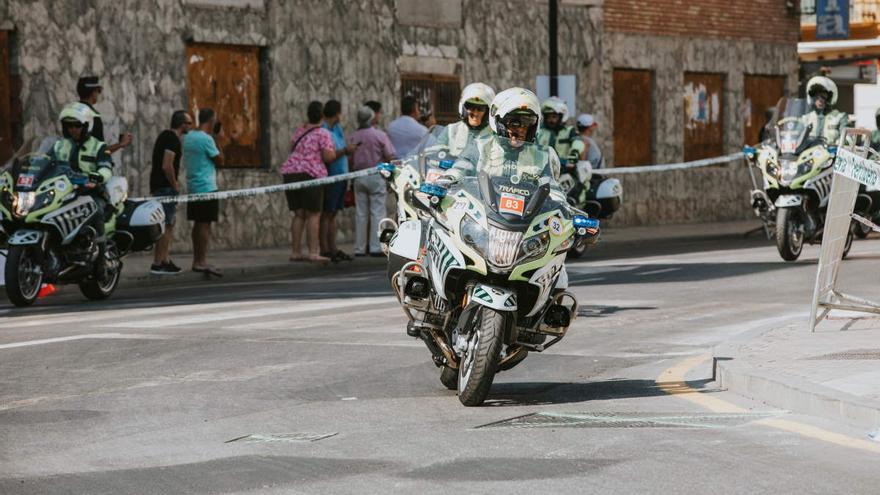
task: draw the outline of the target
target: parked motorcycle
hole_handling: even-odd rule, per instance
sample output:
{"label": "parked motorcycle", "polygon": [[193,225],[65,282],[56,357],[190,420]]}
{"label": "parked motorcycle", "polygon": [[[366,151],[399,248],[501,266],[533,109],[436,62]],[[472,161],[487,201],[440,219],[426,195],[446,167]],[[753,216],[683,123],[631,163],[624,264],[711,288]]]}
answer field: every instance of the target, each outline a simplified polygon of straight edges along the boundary
{"label": "parked motorcycle", "polygon": [[[0,170],[0,243],[8,246],[5,268],[5,285],[9,300],[18,307],[34,304],[43,283],[75,283],[86,298],[98,300],[109,298],[118,286],[125,254],[149,249],[164,232],[164,212],[160,204],[154,201],[136,202],[127,201],[127,181],[121,177],[113,177],[105,186],[106,196],[112,212],[104,212],[89,193],[94,193],[94,183],[85,175],[73,171],[67,164],[53,161],[40,152],[17,158],[7,170]],[[102,253],[98,240],[97,222],[104,222],[106,246]]]}
{"label": "parked motorcycle", "polygon": [[[567,279],[563,264],[568,250],[579,236],[592,236],[598,234],[598,221],[582,215],[572,215],[562,193],[551,184],[549,166],[539,174],[520,173],[508,166],[499,171],[480,163],[472,173],[453,179],[451,174],[417,186],[399,178],[408,171],[398,169],[396,164],[380,164],[380,171],[393,185],[398,200],[418,211],[420,216],[403,221],[388,241],[390,265],[395,258],[406,262],[390,276],[392,286],[408,318],[407,334],[423,339],[440,371],[440,381],[448,388],[457,389],[460,402],[469,407],[484,402],[497,372],[513,368],[532,351],[540,352],[561,341],[577,314],[577,299],[567,290]],[[541,164],[549,151],[528,143],[518,153],[532,153]],[[491,145],[508,150],[516,148],[502,139]]]}
{"label": "parked motorcycle", "polygon": [[[804,123],[808,107],[805,99],[789,99],[781,119],[776,123],[774,136],[755,147],[745,147],[744,152],[751,165],[761,171],[762,185],[758,184],[753,175],[752,206],[756,214],[762,221],[769,237],[775,237],[777,248],[782,258],[787,261],[794,261],[800,256],[804,243],[814,244],[821,241],[833,176],[832,165],[838,147],[827,144],[823,138],[810,138],[811,128]],[[850,229],[844,251],[844,258],[851,247],[854,229]]]}
{"label": "parked motorcycle", "polygon": [[[595,173],[589,161],[578,161],[574,168],[563,172],[559,181],[561,189],[566,193],[569,203],[584,212],[591,218],[603,220],[612,218],[615,212],[619,210],[623,199],[623,189],[619,179],[615,178],[606,178],[599,174]],[[573,245],[568,254],[575,258],[581,257],[588,250],[588,244],[584,240],[580,240]]]}

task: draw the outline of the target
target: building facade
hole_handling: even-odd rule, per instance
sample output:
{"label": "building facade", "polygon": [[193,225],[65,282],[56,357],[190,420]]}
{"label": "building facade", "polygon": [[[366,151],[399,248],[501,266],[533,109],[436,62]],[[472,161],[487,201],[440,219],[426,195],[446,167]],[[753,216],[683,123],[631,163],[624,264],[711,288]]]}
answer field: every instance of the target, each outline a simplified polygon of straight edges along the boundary
{"label": "building facade", "polygon": [[[151,146],[175,109],[211,106],[218,110],[228,139],[222,144],[230,165],[219,172],[221,190],[278,183],[277,167],[286,159],[293,130],[304,121],[308,101],[335,98],[343,103],[343,123],[352,130],[356,108],[367,99],[383,102],[385,124],[397,114],[402,93],[414,94],[442,120],[454,119],[459,89],[470,81],[484,81],[499,90],[516,85],[534,88],[537,76],[548,72],[548,3],[534,0],[161,0],[149,2],[97,0],[9,0],[0,6],[0,156],[32,139],[59,132],[55,119],[63,105],[75,99],[75,80],[86,73],[100,76],[105,87],[99,105],[110,142],[121,132],[133,132],[134,145],[114,156],[119,172],[128,176],[133,194],[147,194]],[[685,7],[676,0],[560,0],[558,36],[560,73],[576,76],[577,111],[593,113],[600,125],[596,136],[611,167],[673,162],[735,152],[758,131],[764,108],[797,88],[798,16],[781,2],[709,0]],[[687,172],[630,175],[625,177],[625,203],[614,226],[748,219],[747,171],[739,164]],[[288,213],[281,195],[227,201],[215,236],[218,247],[265,247],[288,243]]]}

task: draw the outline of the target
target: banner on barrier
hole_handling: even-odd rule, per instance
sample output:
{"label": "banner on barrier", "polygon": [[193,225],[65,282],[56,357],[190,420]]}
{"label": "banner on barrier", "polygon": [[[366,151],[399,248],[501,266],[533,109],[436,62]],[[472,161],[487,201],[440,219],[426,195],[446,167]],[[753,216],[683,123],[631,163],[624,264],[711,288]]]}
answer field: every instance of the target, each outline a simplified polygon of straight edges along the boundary
{"label": "banner on barrier", "polygon": [[845,148],[841,147],[838,151],[834,164],[834,174],[851,179],[867,186],[880,189],[880,164],[864,157],[859,156]]}

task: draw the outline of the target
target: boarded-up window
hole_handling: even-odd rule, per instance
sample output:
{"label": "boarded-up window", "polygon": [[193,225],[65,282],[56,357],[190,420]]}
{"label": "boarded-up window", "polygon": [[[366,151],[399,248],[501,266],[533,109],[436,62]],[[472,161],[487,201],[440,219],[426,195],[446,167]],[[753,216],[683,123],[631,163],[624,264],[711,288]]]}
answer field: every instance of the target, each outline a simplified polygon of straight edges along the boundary
{"label": "boarded-up window", "polygon": [[412,96],[418,100],[422,114],[432,111],[438,124],[448,124],[459,120],[458,102],[461,92],[460,80],[456,76],[424,74],[403,74],[401,78],[401,97]]}
{"label": "boarded-up window", "polygon": [[0,31],[0,166],[4,163],[12,156],[14,148],[12,131],[13,127],[13,122],[11,105],[12,87],[12,80],[10,58],[10,37],[8,31]]}
{"label": "boarded-up window", "polygon": [[196,119],[199,108],[213,108],[222,124],[223,134],[217,141],[224,155],[226,167],[258,167],[262,165],[262,154],[264,148],[262,126],[260,51],[259,47],[194,43],[187,46],[187,83],[189,107]]}
{"label": "boarded-up window", "polygon": [[744,125],[744,144],[754,144],[759,142],[759,137],[762,129],[767,123],[767,110],[775,107],[784,94],[785,76],[770,76],[746,75],[744,82],[745,98],[742,117]]}
{"label": "boarded-up window", "polygon": [[689,161],[718,156],[722,155],[724,142],[723,125],[724,77],[719,74],[685,73],[684,78],[683,98],[684,116],[684,160]]}
{"label": "boarded-up window", "polygon": [[641,70],[615,69],[613,73],[613,88],[614,162],[616,167],[647,165],[652,163],[653,123],[653,76],[651,71]]}

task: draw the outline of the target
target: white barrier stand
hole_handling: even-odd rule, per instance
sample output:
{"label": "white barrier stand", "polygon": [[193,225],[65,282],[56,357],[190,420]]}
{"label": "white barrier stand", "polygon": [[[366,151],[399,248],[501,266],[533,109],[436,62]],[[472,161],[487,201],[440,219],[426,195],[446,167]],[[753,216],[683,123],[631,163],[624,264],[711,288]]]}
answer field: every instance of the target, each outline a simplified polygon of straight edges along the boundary
{"label": "white barrier stand", "polygon": [[880,188],[880,164],[867,158],[870,141],[870,132],[863,129],[847,129],[834,162],[834,174],[822,240],[820,255],[815,286],[811,304],[810,329],[813,333],[817,325],[834,309],[868,313],[880,314],[880,307],[877,303],[841,292],[838,288],[838,274],[848,233],[854,216],[853,211],[860,184]]}

